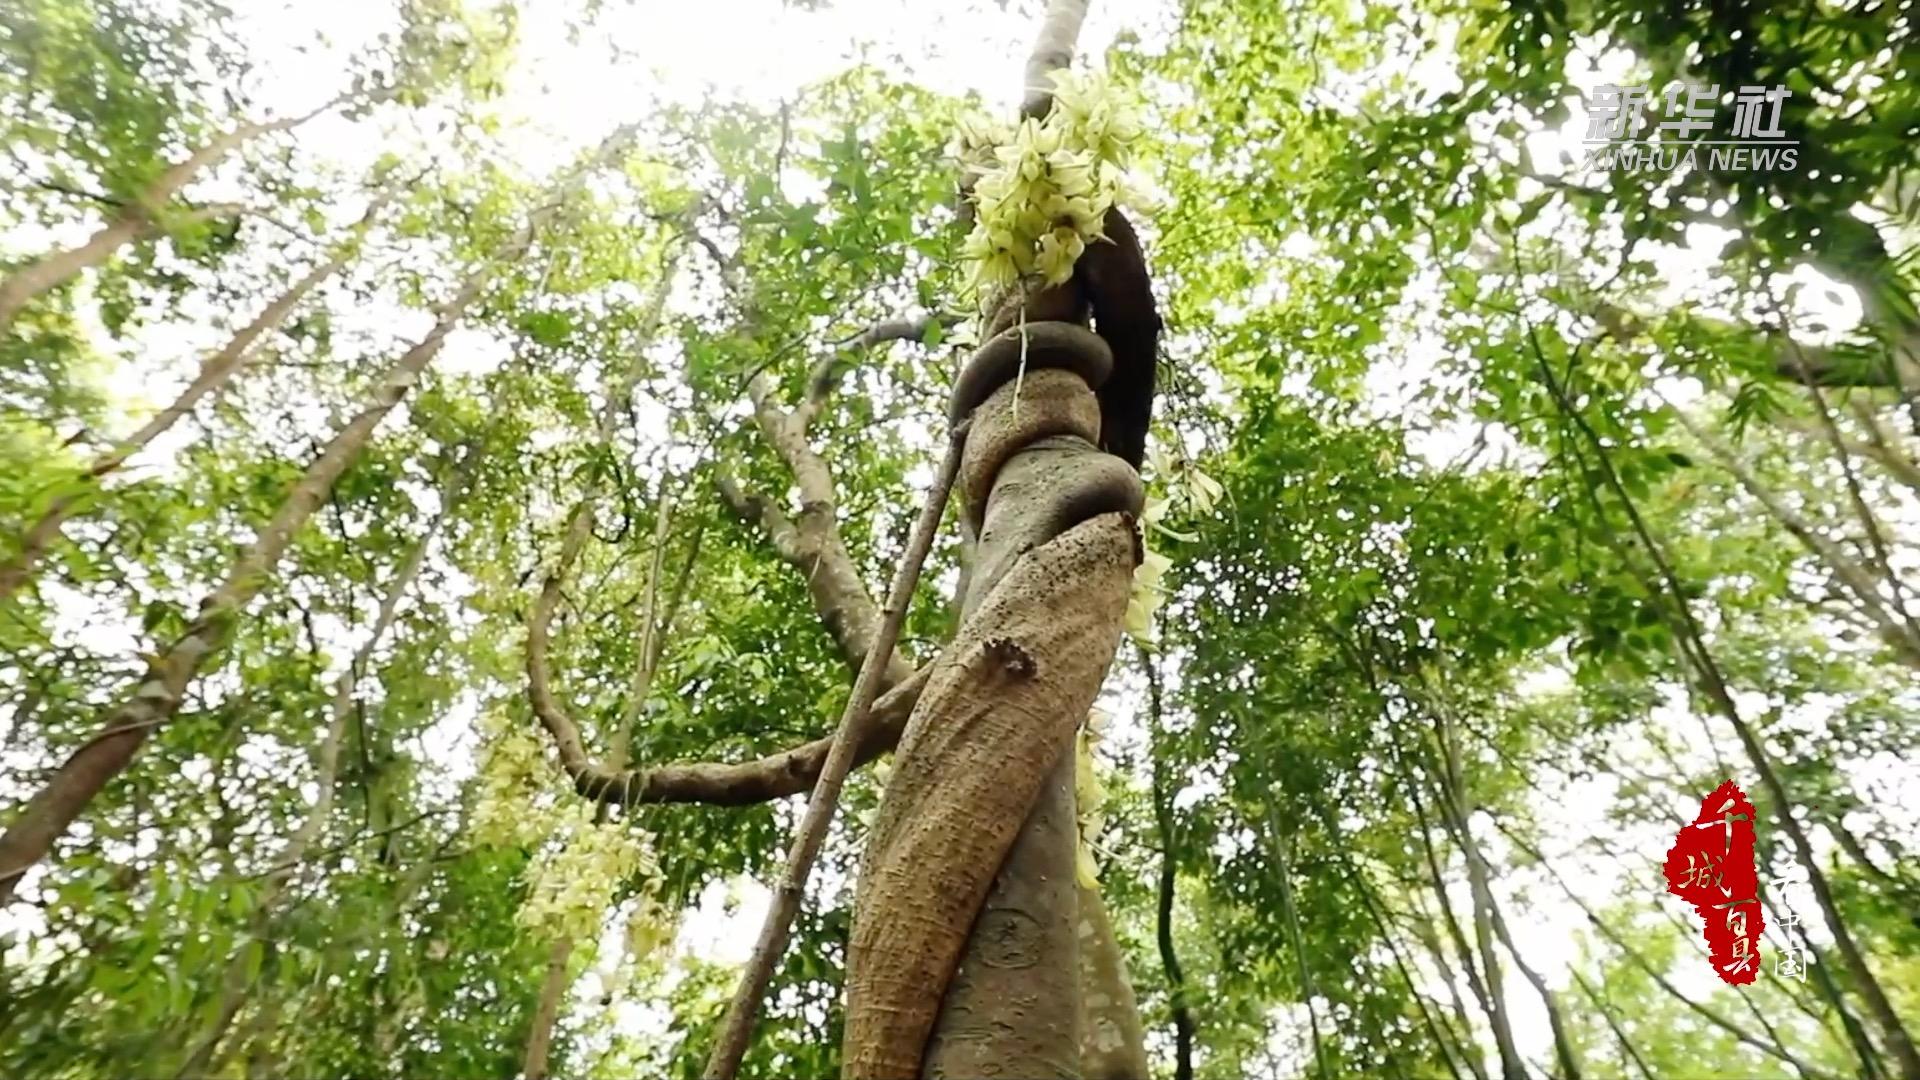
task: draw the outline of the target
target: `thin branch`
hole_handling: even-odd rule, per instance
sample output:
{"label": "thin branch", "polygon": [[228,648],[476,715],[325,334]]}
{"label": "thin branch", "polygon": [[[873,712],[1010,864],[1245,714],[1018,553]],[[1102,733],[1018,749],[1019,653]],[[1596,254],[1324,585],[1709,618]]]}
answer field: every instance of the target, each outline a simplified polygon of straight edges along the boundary
{"label": "thin branch", "polygon": [[[1835,422],[1824,395],[1817,384],[1808,383],[1808,393],[1814,403],[1823,431],[1838,456],[1850,501],[1865,533],[1876,563],[1887,583],[1893,609],[1910,632],[1920,637],[1920,626],[1907,608],[1905,599],[1906,587],[1894,569],[1884,532],[1866,501],[1844,439]],[[1807,368],[1804,352],[1798,343],[1788,338],[1789,351],[1797,368],[1804,372]]]}
{"label": "thin branch", "polygon": [[[1717,662],[1706,645],[1704,631],[1694,615],[1678,575],[1612,465],[1603,440],[1571,400],[1548,364],[1535,326],[1528,324],[1526,333],[1549,393],[1567,419],[1597,452],[1603,485],[1620,501],[1635,538],[1644,549],[1654,568],[1643,581],[1650,595],[1666,594],[1677,614],[1675,630],[1685,656],[1717,710],[1731,726],[1774,805],[1778,820],[1792,843],[1836,947],[1853,976],[1888,1049],[1906,1080],[1920,1080],[1920,1052],[1837,908],[1828,877],[1817,860],[1806,830],[1792,814],[1790,795],[1751,725],[1743,718]],[[1588,498],[1601,510],[1598,488],[1588,487]]]}
{"label": "thin branch", "polygon": [[1825,565],[1832,575],[1858,602],[1861,613],[1871,619],[1882,639],[1909,666],[1920,667],[1920,630],[1909,620],[1904,624],[1895,620],[1888,611],[1872,574],[1765,486],[1749,466],[1729,446],[1691,419],[1684,409],[1675,407],[1672,411],[1678,421],[1731,474],[1744,490],[1761,503],[1772,517]]}
{"label": "thin branch", "polygon": [[[1187,997],[1186,979],[1177,955],[1173,934],[1173,920],[1177,889],[1172,798],[1159,766],[1160,758],[1156,753],[1154,760],[1152,795],[1161,856],[1156,901],[1156,942],[1169,987],[1170,1011],[1175,1031],[1175,1080],[1194,1080],[1193,1052],[1197,1028]],[[1155,656],[1147,653],[1144,657],[1149,691],[1149,736],[1159,736],[1163,731],[1164,689]]]}
{"label": "thin branch", "polygon": [[921,341],[932,327],[950,328],[961,320],[955,314],[923,313],[916,316],[902,316],[880,321],[835,344],[831,353],[817,362],[809,372],[804,398],[793,412],[794,422],[802,432],[810,427],[857,356],[881,345],[899,341]]}

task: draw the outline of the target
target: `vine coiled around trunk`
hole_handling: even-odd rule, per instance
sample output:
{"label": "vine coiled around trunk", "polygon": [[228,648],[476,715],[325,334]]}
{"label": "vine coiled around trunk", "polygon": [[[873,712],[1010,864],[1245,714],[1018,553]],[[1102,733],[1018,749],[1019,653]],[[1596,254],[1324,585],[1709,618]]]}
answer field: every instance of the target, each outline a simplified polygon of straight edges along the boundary
{"label": "vine coiled around trunk", "polygon": [[969,423],[958,481],[966,535],[976,546],[963,602],[962,628],[934,665],[901,740],[862,866],[850,946],[843,1076],[853,1079],[975,1074],[988,1062],[1004,1075],[1078,1076],[1075,832],[1070,747],[1115,655],[1139,550],[1135,521],[1145,501],[1141,479],[1127,461],[1099,450],[1101,409],[1095,394],[1114,370],[1114,349],[1085,325],[1090,306],[1084,273],[1065,284],[1014,296],[988,325],[988,337],[956,382],[949,419]]}

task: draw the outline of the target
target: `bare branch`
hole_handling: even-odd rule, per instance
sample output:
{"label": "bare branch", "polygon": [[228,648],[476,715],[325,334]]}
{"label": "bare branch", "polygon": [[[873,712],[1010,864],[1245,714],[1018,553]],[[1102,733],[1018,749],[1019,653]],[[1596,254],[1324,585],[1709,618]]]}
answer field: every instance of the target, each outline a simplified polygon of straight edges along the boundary
{"label": "bare branch", "polygon": [[917,316],[904,316],[883,320],[836,344],[832,353],[816,363],[809,373],[804,399],[794,410],[795,422],[803,433],[813,422],[857,356],[878,346],[898,341],[920,341],[932,327],[950,328],[960,321],[956,314],[923,313]]}

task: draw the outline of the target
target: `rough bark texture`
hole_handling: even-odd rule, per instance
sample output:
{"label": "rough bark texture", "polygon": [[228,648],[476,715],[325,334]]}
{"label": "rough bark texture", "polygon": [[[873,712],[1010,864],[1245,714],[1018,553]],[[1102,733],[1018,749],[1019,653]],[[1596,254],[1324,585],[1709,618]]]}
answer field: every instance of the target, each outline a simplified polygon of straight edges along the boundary
{"label": "rough bark texture", "polygon": [[1139,1009],[1125,963],[1099,890],[1081,887],[1078,891],[1078,953],[1080,968],[1080,1063],[1083,1080],[1148,1080],[1151,1074]]}
{"label": "rough bark texture", "polygon": [[[1078,1075],[1076,909],[1072,871],[1073,820],[1069,748],[1116,650],[1139,547],[1132,520],[1144,497],[1138,476],[1124,462],[1096,450],[1099,408],[1090,390],[1111,368],[1106,343],[1079,326],[1039,324],[992,337],[973,360],[1007,378],[975,412],[960,480],[967,519],[979,538],[965,623],[951,646],[936,661],[897,750],[896,766],[868,844],[850,944],[844,1072],[848,1078],[935,1075]],[[1042,799],[1050,778],[1067,784],[1063,803]],[[982,378],[962,376],[956,392],[976,394]],[[967,977],[948,994],[965,946]],[[1001,872],[1025,825],[1020,855]],[[1024,332],[1027,369],[1006,360],[1020,355]],[[937,1018],[942,1024],[933,1054],[927,1049]]]}
{"label": "rough bark texture", "polygon": [[968,937],[966,949],[944,1000],[927,1049],[922,1076],[959,1079],[998,1076],[1048,1080],[1080,1077],[1081,1017],[1072,1004],[1078,995],[1080,971],[1075,863],[1078,838],[1074,794],[1075,763],[1071,752],[1061,754],[1024,824]]}
{"label": "rough bark texture", "polygon": [[703,1075],[716,1080],[732,1080],[745,1054],[761,999],[789,940],[792,923],[804,898],[806,883],[837,808],[840,793],[880,686],[887,659],[896,657],[895,646],[963,458],[964,427],[950,433],[948,450],[916,523],[888,595],[883,620],[860,667],[853,692],[843,711],[833,742],[792,843],[782,878],[722,1025],[721,1033]]}

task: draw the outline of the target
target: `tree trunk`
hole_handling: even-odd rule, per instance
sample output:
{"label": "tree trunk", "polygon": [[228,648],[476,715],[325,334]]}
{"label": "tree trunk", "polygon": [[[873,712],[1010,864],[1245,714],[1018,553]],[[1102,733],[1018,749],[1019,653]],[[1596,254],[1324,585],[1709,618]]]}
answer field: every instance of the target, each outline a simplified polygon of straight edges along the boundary
{"label": "tree trunk", "polygon": [[[1440,748],[1442,768],[1438,796],[1442,823],[1461,850],[1466,867],[1472,904],[1475,936],[1492,1006],[1491,1017],[1501,1055],[1505,1080],[1526,1080],[1526,1069],[1515,1044],[1502,972],[1494,945],[1493,921],[1497,914],[1490,884],[1490,874],[1470,833],[1464,777],[1451,733],[1451,719],[1444,708],[1432,708]],[[1563,1034],[1555,1023],[1556,1042]]]}
{"label": "tree trunk", "polygon": [[[96,481],[112,472],[183,418],[203,397],[225,385],[241,368],[251,348],[260,337],[279,326],[313,289],[341,270],[354,255],[353,245],[348,245],[282,293],[223,347],[206,358],[195,377],[176,399],[129,437],[89,465],[84,479]],[[0,568],[0,602],[12,595],[29,579],[34,565],[56,539],[83,497],[78,492],[59,495],[42,515],[24,532],[19,553],[9,565]],[[385,202],[384,198],[376,200],[354,231],[363,234]]]}
{"label": "tree trunk", "polygon": [[369,404],[334,436],[296,484],[272,520],[260,529],[223,584],[201,602],[199,613],[180,640],[149,661],[149,672],[125,702],[110,712],[99,734],[76,750],[26,805],[0,839],[0,905],[9,901],[21,877],[39,861],[99,792],[128,765],[152,732],[176,715],[203,665],[229,641],[244,607],[259,593],[295,536],[369,440],[373,432],[412,387],[481,288],[475,278],[441,312],[435,327],[389,371]]}
{"label": "tree trunk", "polygon": [[1156,900],[1156,941],[1168,989],[1171,1019],[1175,1030],[1174,1080],[1193,1080],[1193,1053],[1197,1027],[1187,996],[1187,983],[1178,957],[1174,937],[1174,919],[1178,882],[1172,797],[1158,750],[1164,733],[1164,688],[1156,657],[1146,657],[1149,713],[1153,751],[1151,789],[1160,858]]}
{"label": "tree trunk", "polygon": [[[1140,548],[1135,524],[1145,493],[1132,464],[1100,451],[1102,405],[1093,394],[1114,371],[1114,347],[1088,330],[1090,295],[1083,263],[1069,282],[1004,302],[956,386],[948,421],[967,425],[958,483],[970,547],[961,628],[933,667],[904,732],[861,866],[849,947],[843,1065],[845,1080],[923,1075],[1078,1077],[1081,1066],[1073,742],[1116,654]],[[1026,68],[1022,112],[1042,117],[1051,105],[1051,75],[1068,65],[1086,12],[1086,0],[1052,0]]]}
{"label": "tree trunk", "polygon": [[525,1054],[522,1073],[526,1080],[544,1080],[549,1074],[549,1058],[553,1033],[559,1017],[561,999],[570,981],[567,977],[575,943],[573,936],[564,935],[554,940],[546,970],[541,994],[537,1002]]}
{"label": "tree trunk", "polygon": [[[167,225],[163,209],[192,179],[246,142],[274,132],[292,129],[338,104],[333,102],[309,113],[268,122],[245,124],[218,136],[166,170],[132,202],[119,208],[111,219],[78,247],[51,251],[23,265],[0,282],[0,332],[4,332],[16,315],[35,297],[100,263],[125,245],[161,230]],[[236,212],[238,207],[208,208]]]}
{"label": "tree trunk", "polygon": [[[579,186],[589,171],[583,167],[545,197],[511,239],[468,276],[454,297],[436,307],[436,325],[386,373],[368,406],[341,428],[310,464],[272,520],[261,528],[222,584],[202,601],[198,614],[181,638],[148,661],[149,671],[125,702],[109,712],[98,735],[77,749],[29,801],[0,838],[0,906],[10,901],[22,877],[39,861],[107,783],[125,769],[152,732],[175,716],[204,664],[228,642],[246,605],[260,592],[294,538],[369,441],[373,433],[417,382],[446,339],[481,295],[497,267],[519,260],[531,247],[538,230],[565,203],[565,195]],[[601,146],[594,163],[603,163],[625,147],[629,129],[623,128]]]}
{"label": "tree trunk", "polygon": [[1078,839],[1074,795],[1075,762],[1072,753],[1063,753],[1047,779],[1037,804],[1023,826],[972,929],[928,1043],[922,1076],[961,1080],[989,1075],[1042,1079],[1079,1077],[1081,1068],[1079,919],[1076,865]]}
{"label": "tree trunk", "polygon": [[[1621,502],[1633,532],[1654,567],[1651,573],[1642,570],[1643,585],[1651,595],[1665,595],[1671,602],[1671,623],[1685,659],[1716,711],[1731,725],[1774,808],[1779,823],[1808,874],[1808,882],[1837,950],[1859,989],[1887,1051],[1904,1080],[1920,1080],[1920,1051],[1838,910],[1828,878],[1816,858],[1808,833],[1793,813],[1793,800],[1751,725],[1744,719],[1714,658],[1679,577],[1615,471],[1603,440],[1570,399],[1549,365],[1542,363],[1539,370],[1560,411],[1571,421],[1598,456],[1604,486]],[[1589,497],[1602,512],[1598,486],[1588,486]]]}
{"label": "tree trunk", "polygon": [[[1035,1009],[1049,982],[1074,987],[1071,774],[1067,748],[1098,691],[1118,645],[1137,544],[1130,518],[1143,500],[1138,476],[1122,461],[1094,450],[1099,407],[1079,374],[1091,360],[1103,380],[1110,355],[1101,339],[1073,324],[1041,322],[991,337],[972,363],[1011,380],[1024,352],[1027,369],[1017,420],[1009,381],[973,414],[960,485],[980,536],[967,620],[935,667],[903,736],[862,869],[849,954],[845,1074],[848,1078],[920,1075],[922,1068],[973,1071],[1009,1056],[1048,1075],[1077,1075],[1074,1002]],[[1060,886],[1040,889],[1028,875],[1058,829],[1067,838]],[[987,1001],[975,993],[988,971],[1026,984]],[[945,1001],[965,944],[969,983]],[[991,888],[1021,906],[981,910]],[[1048,780],[1067,789],[1036,813]],[[992,1042],[965,1039],[967,1029],[993,1031]],[[1002,868],[1020,833],[1019,858]],[[937,1018],[941,1037],[927,1054]]]}
{"label": "tree trunk", "polygon": [[1145,1037],[1137,1000],[1100,891],[1083,887],[1078,890],[1078,938],[1080,1017],[1080,1063],[1082,1080],[1147,1080],[1152,1075],[1145,1047]]}

